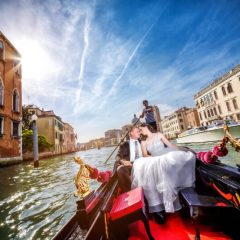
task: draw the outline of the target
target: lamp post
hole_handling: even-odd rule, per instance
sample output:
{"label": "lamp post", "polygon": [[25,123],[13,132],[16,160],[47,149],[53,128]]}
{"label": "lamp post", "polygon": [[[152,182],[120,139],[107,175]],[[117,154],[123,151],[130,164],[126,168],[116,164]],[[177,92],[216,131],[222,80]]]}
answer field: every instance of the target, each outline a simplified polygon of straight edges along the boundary
{"label": "lamp post", "polygon": [[36,114],[33,114],[31,118],[32,122],[33,136],[33,147],[34,163],[34,167],[38,167],[39,165],[39,159],[38,142],[38,137],[37,126],[36,122],[38,118]]}

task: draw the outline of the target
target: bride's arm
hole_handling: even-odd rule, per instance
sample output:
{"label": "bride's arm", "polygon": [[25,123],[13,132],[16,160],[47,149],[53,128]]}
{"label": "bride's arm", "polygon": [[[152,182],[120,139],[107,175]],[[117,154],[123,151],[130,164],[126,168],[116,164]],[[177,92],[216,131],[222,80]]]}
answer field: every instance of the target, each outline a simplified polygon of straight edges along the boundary
{"label": "bride's arm", "polygon": [[173,148],[178,150],[179,148],[174,144],[169,141],[164,135],[160,133],[160,138],[163,142],[165,144],[169,147]]}
{"label": "bride's arm", "polygon": [[146,146],[146,142],[145,141],[141,141],[141,146],[142,152],[144,157],[148,157],[149,156],[147,152]]}

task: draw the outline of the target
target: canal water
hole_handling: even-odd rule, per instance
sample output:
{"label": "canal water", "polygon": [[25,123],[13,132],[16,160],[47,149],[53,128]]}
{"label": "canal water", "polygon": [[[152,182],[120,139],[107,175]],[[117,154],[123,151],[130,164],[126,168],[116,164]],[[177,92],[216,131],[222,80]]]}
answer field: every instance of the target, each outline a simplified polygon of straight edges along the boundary
{"label": "canal water", "polygon": [[[40,167],[36,168],[29,162],[0,169],[0,239],[6,240],[9,239],[27,239],[31,240],[40,239],[51,239],[55,235],[74,213],[76,208],[75,203],[77,199],[74,195],[75,188],[74,181],[74,177],[78,171],[79,167],[73,160],[73,156],[81,156],[85,162],[102,170],[112,169],[114,161],[114,154],[107,164],[104,164],[105,159],[109,156],[114,148],[103,148],[99,150],[95,149],[83,152],[80,152],[59,157],[51,158],[40,161]],[[240,154],[228,147],[230,151],[227,157],[221,158],[221,161],[233,166],[240,163]],[[211,150],[214,144],[203,145],[187,145],[196,151],[202,151]],[[91,188],[94,189],[98,187],[99,183],[95,181],[91,181]]]}

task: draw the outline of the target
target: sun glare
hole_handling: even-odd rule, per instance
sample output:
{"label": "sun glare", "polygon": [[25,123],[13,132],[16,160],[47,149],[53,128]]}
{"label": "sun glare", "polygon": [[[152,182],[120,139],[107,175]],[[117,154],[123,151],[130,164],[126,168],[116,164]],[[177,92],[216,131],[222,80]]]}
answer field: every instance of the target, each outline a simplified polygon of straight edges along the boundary
{"label": "sun glare", "polygon": [[32,80],[42,78],[40,77],[44,77],[50,72],[54,72],[55,66],[54,62],[51,58],[50,54],[45,50],[41,44],[36,41],[31,40],[27,40],[25,39],[18,44],[19,46],[18,48],[21,55],[23,78]]}

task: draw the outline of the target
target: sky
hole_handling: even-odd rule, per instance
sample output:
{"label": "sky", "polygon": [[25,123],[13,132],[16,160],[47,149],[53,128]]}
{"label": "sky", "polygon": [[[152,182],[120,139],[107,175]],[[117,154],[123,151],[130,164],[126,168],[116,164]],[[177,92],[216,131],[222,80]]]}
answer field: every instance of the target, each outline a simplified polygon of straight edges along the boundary
{"label": "sky", "polygon": [[20,52],[22,65],[23,104],[34,104],[46,110],[54,110],[55,114],[60,116],[64,122],[70,123],[74,128],[77,134],[79,142],[85,142],[93,138],[103,137],[106,130],[113,129],[118,129],[131,122],[134,113],[139,115],[143,109],[142,102],[146,98],[151,105],[158,105],[162,117],[167,115],[181,107],[194,107],[193,95],[221,75],[239,63],[240,49],[240,1],[228,0],[209,1],[205,0],[177,0],[173,1],[157,0],[85,0],[0,0],[0,29]]}

